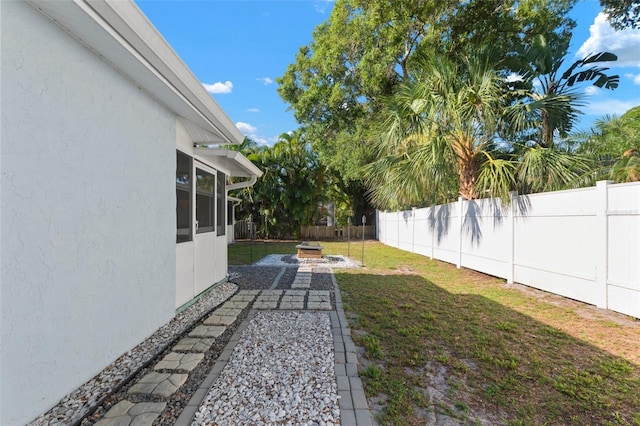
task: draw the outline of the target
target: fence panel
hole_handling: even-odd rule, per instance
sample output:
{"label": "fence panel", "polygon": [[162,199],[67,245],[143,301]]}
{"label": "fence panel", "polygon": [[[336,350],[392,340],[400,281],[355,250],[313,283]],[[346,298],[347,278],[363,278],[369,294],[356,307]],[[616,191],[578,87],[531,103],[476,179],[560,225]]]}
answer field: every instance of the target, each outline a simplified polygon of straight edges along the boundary
{"label": "fence panel", "polygon": [[572,191],[562,191],[528,196],[528,210],[516,214],[514,228],[514,280],[521,283],[588,303],[602,305],[605,294],[600,292],[597,282],[597,256],[599,245],[599,239],[596,212],[597,193],[595,187]]}
{"label": "fence panel", "polygon": [[433,207],[432,218],[435,235],[433,251],[434,258],[458,265],[460,261],[460,209],[458,203],[450,203]]}
{"label": "fence panel", "polygon": [[607,254],[608,258],[607,273],[608,304],[609,308],[626,314],[638,317],[637,313],[640,308],[640,192],[636,184],[609,185],[608,190],[608,218]]}
{"label": "fence panel", "polygon": [[463,213],[461,247],[461,264],[468,268],[498,276],[507,279],[509,278],[510,258],[512,247],[510,212],[510,206],[506,206],[498,199],[486,199],[482,200],[463,201]]}

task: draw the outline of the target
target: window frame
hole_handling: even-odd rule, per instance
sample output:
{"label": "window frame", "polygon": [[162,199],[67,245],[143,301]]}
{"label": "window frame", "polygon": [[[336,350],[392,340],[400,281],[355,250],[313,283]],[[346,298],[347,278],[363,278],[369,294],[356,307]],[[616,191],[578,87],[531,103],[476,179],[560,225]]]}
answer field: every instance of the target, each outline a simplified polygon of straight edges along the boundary
{"label": "window frame", "polygon": [[[195,165],[194,183],[195,191],[196,234],[201,234],[215,232],[216,228],[215,224],[216,218],[216,189],[217,171],[201,163],[197,162]],[[211,189],[199,187],[198,182],[199,171],[204,175],[212,176],[212,182]],[[202,210],[198,208],[204,199],[205,196],[208,201],[208,222],[203,221]],[[199,211],[202,212],[200,216],[198,215]]]}
{"label": "window frame", "polygon": [[222,236],[226,235],[227,219],[226,190],[226,174],[218,170],[216,173],[216,199],[215,214],[216,232],[218,236]]}
{"label": "window frame", "polygon": [[[179,244],[192,241],[194,236],[193,229],[193,170],[194,162],[193,157],[179,150],[176,150],[176,244]],[[178,182],[178,176],[179,168],[178,163],[181,157],[188,160],[188,182],[184,183]],[[184,200],[185,192],[187,201],[186,214],[184,208],[180,210],[180,202]],[[181,219],[185,220],[185,214],[187,219],[185,223],[189,223],[187,227],[180,227]]]}

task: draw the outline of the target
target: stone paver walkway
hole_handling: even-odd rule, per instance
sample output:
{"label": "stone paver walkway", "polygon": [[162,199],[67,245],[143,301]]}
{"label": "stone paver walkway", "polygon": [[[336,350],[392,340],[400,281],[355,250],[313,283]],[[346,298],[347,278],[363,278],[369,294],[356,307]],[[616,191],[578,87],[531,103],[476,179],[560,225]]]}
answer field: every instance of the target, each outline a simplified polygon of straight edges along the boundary
{"label": "stone paver walkway", "polygon": [[95,426],[120,426],[124,425],[147,426],[151,426],[156,418],[160,415],[166,406],[166,402],[154,403],[150,402],[134,403],[124,400],[117,404],[105,414],[104,418],[95,423]]}
{"label": "stone paver walkway", "polygon": [[[337,386],[340,397],[340,425],[345,426],[367,426],[373,424],[357,368],[357,354],[343,310],[341,296],[332,273],[335,306],[332,306],[331,290],[311,290],[312,266],[299,267],[291,290],[274,289],[262,290],[241,290],[213,312],[183,338],[176,343],[168,354],[153,367],[153,372],[148,373],[131,386],[127,393],[157,395],[167,398],[177,391],[188,379],[188,372],[193,370],[204,358],[204,354],[247,307],[253,310],[275,309],[286,310],[321,310],[330,311],[334,348]],[[152,402],[134,403],[124,399],[112,407],[96,425],[101,426],[133,425],[138,426],[150,426],[166,407],[166,402]],[[195,393],[175,424],[181,426],[189,425],[209,389],[224,367],[248,322],[248,317],[237,329],[218,358],[211,371]]]}
{"label": "stone paver walkway", "polygon": [[292,285],[292,289],[306,289],[310,288],[311,283],[312,271],[312,266],[302,266],[298,268],[298,269]]}

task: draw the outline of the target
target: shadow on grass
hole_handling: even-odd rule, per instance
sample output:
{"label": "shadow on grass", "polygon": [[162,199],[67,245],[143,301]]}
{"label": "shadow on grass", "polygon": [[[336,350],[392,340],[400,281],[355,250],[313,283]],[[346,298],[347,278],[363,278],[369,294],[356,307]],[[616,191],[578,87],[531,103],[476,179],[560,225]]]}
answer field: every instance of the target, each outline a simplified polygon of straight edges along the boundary
{"label": "shadow on grass", "polygon": [[[418,275],[378,275],[337,272],[336,276],[347,309],[356,314],[354,340],[365,349],[365,355],[374,366],[364,373],[365,390],[369,398],[382,393],[388,396],[381,419],[384,424],[425,424],[419,413],[426,411],[443,411],[464,422],[474,420],[474,413],[483,412],[493,413],[506,424],[640,424],[640,367],[523,314],[477,294],[453,294]],[[452,408],[445,409],[423,391],[431,386],[433,365],[446,369],[448,398],[453,401]]]}

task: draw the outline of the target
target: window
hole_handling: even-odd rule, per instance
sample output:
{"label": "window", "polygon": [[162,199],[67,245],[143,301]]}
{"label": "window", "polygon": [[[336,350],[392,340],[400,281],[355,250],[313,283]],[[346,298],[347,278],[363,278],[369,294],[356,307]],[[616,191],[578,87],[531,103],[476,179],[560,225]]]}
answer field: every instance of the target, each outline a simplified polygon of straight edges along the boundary
{"label": "window", "polygon": [[215,175],[207,172],[200,169],[196,168],[196,219],[198,224],[196,233],[200,233],[213,232],[214,228],[215,194],[214,192],[215,186]]}
{"label": "window", "polygon": [[217,178],[216,199],[217,203],[216,220],[216,229],[217,235],[221,236],[226,234],[226,205],[225,201],[226,183],[226,175],[218,170],[217,174]]}
{"label": "window", "polygon": [[187,155],[177,150],[176,177],[176,206],[177,228],[176,242],[179,243],[192,240],[192,209],[191,204],[192,195],[191,191],[192,173],[192,159]]}

